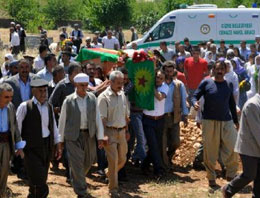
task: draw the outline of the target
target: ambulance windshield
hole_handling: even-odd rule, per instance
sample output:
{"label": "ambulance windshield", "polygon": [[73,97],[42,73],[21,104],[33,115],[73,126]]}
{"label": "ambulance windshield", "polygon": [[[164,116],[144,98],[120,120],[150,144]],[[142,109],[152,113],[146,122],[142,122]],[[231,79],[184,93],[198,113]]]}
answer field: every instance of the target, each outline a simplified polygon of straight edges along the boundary
{"label": "ambulance windshield", "polygon": [[166,39],[172,37],[172,36],[174,32],[175,22],[164,22],[166,23],[162,23],[157,26],[153,31],[149,33],[149,35],[146,40],[145,42],[149,42],[157,40]]}

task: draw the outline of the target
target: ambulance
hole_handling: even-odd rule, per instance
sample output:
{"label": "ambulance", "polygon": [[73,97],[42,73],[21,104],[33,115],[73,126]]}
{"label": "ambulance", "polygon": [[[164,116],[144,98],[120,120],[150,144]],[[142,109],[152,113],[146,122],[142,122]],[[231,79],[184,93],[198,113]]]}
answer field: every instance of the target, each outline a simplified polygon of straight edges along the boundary
{"label": "ambulance", "polygon": [[[169,47],[174,48],[175,41],[180,41],[182,44],[185,37],[189,38],[191,44],[196,45],[202,41],[207,41],[212,38],[217,45],[218,45],[221,40],[225,40],[226,44],[232,44],[236,46],[239,45],[241,40],[246,40],[248,44],[255,43],[255,35],[260,35],[260,9],[256,8],[245,8],[244,6],[240,6],[237,8],[219,8],[215,5],[210,4],[208,5],[196,5],[183,9],[175,10],[170,12],[164,16],[141,38],[134,41],[137,45],[138,49],[143,48],[143,49],[158,48],[161,41],[166,41]],[[131,48],[132,42],[127,45],[127,48]]]}

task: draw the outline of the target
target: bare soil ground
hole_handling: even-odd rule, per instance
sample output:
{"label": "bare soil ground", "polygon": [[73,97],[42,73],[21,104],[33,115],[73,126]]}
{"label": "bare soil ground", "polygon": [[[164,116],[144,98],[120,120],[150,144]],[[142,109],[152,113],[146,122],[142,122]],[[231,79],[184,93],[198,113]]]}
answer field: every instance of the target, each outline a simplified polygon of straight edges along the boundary
{"label": "bare soil ground", "polygon": [[[186,129],[182,128],[181,135],[182,144],[180,148],[176,153],[176,155],[173,161],[175,165],[173,170],[169,171],[163,178],[159,179],[155,178],[152,173],[148,176],[143,175],[140,169],[133,166],[132,164],[128,163],[127,168],[128,181],[120,184],[121,194],[120,192],[120,197],[125,198],[205,198],[207,197],[218,198],[222,197],[220,190],[213,191],[209,189],[205,171],[196,171],[191,168],[191,165],[197,149],[197,144],[201,141],[200,130],[196,127],[194,122],[190,120],[189,125]],[[51,172],[50,170],[48,182],[50,189],[50,198],[77,198],[71,186],[66,183],[65,172],[62,164],[58,173]],[[94,165],[91,171],[86,178],[88,185],[88,190],[93,197],[97,197],[108,198],[108,188],[105,180],[95,173],[96,169]],[[12,190],[14,194],[14,197],[25,198],[28,192],[28,188],[26,184],[15,176],[9,176],[8,185]],[[247,186],[244,190],[235,196],[235,198],[247,198],[251,197],[252,186]],[[217,165],[217,172],[218,174],[217,183],[221,186],[227,183],[225,179],[222,178],[220,169]]]}

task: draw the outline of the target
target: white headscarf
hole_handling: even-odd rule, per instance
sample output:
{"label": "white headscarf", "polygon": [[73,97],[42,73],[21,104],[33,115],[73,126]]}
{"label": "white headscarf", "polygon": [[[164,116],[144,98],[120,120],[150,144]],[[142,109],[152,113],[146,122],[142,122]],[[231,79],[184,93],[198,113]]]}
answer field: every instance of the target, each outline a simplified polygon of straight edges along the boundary
{"label": "white headscarf", "polygon": [[[213,58],[213,52],[209,51],[207,51],[205,55],[205,59],[208,63],[211,62],[215,62]],[[212,57],[210,59],[209,57],[211,53]]]}
{"label": "white headscarf", "polygon": [[227,82],[232,84],[233,86],[233,94],[235,98],[236,104],[238,104],[239,94],[239,83],[237,74],[233,71],[233,69],[231,61],[227,60],[225,60],[225,62],[228,66],[229,68],[230,66],[230,71],[227,73],[226,73],[224,77]]}

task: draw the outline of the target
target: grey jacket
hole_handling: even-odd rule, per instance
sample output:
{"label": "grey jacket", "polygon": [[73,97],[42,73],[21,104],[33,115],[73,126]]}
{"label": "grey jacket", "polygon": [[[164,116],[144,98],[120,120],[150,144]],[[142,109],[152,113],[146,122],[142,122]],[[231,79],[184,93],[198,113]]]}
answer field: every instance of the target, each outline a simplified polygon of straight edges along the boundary
{"label": "grey jacket", "polygon": [[14,154],[15,150],[15,143],[19,142],[20,140],[21,142],[21,136],[19,131],[17,122],[16,117],[16,111],[14,105],[11,103],[9,103],[7,107],[8,111],[8,119],[9,129],[11,133],[11,153]]}
{"label": "grey jacket", "polygon": [[260,157],[260,95],[256,93],[256,95],[247,101],[244,106],[242,112],[240,123],[240,128],[235,147],[235,151],[241,154],[250,156],[255,157]]}
{"label": "grey jacket", "polygon": [[[14,93],[13,97],[12,102],[14,105],[16,109],[17,109],[19,105],[23,102],[22,99],[20,92],[19,75],[20,74],[16,74],[16,75],[9,78],[5,81],[7,83],[11,85],[14,91],[13,93]],[[29,76],[30,79],[35,78],[36,78],[38,77],[34,74],[30,73]],[[32,94],[31,93],[30,98],[32,98]]]}
{"label": "grey jacket", "polygon": [[[64,102],[64,105],[66,105],[66,119],[64,131],[64,136],[66,140],[76,141],[79,136],[80,130],[80,125],[81,113],[78,105],[76,99],[76,94],[74,93],[70,95],[69,95]],[[96,98],[93,93],[88,93],[87,96],[87,122],[90,137],[92,137],[96,134],[97,130],[96,123]]]}

